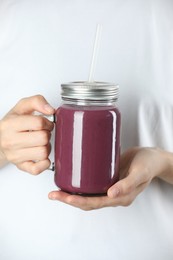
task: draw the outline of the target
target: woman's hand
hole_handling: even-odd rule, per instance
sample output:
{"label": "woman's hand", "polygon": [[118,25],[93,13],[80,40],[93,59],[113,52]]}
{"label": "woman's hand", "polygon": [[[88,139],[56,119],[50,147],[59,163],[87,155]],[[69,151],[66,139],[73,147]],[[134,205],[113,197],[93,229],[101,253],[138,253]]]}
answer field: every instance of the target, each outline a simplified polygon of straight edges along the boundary
{"label": "woman's hand", "polygon": [[48,115],[54,114],[54,110],[42,96],[38,95],[32,97],[21,99],[16,105],[0,122],[0,163],[1,167],[5,162],[10,162],[16,165],[20,169],[35,175],[38,174],[49,167],[50,163],[48,158],[51,149],[50,144],[51,131],[53,130],[53,123],[47,119],[41,116],[35,115],[32,113],[35,111]]}
{"label": "woman's hand", "polygon": [[142,148],[136,147],[128,150],[122,154],[120,161],[120,180],[108,189],[107,196],[95,197],[88,197],[75,195],[71,195],[62,191],[53,191],[49,193],[49,198],[54,200],[58,200],[62,202],[66,203],[72,206],[77,207],[84,210],[89,210],[113,206],[128,206],[134,201],[138,194],[142,192],[150,183],[153,178],[159,177],[168,182],[173,184],[173,157],[172,153],[167,152],[160,149],[154,148]]}

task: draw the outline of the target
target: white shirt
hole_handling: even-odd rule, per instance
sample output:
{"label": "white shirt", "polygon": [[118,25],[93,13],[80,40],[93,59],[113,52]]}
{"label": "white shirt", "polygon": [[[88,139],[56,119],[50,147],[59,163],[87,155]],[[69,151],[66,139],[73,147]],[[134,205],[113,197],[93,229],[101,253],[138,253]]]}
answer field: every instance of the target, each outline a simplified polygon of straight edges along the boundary
{"label": "white shirt", "polygon": [[[122,114],[122,131],[121,136],[122,150],[135,145],[150,146],[156,146],[173,151],[173,49],[173,2],[169,0],[131,0],[127,1],[109,0],[51,0],[0,0],[0,107],[0,117],[4,116],[17,102],[20,98],[41,93],[54,107],[60,106],[60,84],[65,82],[88,79],[95,33],[97,22],[101,23],[103,27],[95,76],[95,80],[119,83],[120,88],[120,97],[118,105]],[[47,171],[35,177],[18,170],[15,166],[10,165],[0,170],[0,259],[5,260],[107,260],[154,260],[173,260],[173,226],[172,222],[173,210],[173,186],[156,179],[151,184],[129,207],[106,208],[89,212],[85,212],[61,203],[48,200],[47,195],[49,191],[56,189],[51,171]]]}

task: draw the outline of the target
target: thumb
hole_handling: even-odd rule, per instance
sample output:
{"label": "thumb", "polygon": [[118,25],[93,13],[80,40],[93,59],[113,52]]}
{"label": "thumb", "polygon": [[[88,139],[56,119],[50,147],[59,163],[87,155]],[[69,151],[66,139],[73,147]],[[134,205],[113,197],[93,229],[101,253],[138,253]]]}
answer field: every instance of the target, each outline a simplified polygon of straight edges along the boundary
{"label": "thumb", "polygon": [[122,179],[121,179],[111,187],[109,188],[107,193],[109,198],[114,198],[118,196],[122,196],[127,195],[131,193],[139,186],[143,183],[147,182],[148,180],[147,174],[143,168],[141,168],[140,164],[138,165],[133,166],[133,163],[130,168],[126,174],[126,177]]}
{"label": "thumb", "polygon": [[39,95],[34,95],[36,96],[33,96],[21,99],[10,112],[12,114],[20,114],[18,115],[26,114],[30,114],[35,111],[48,115],[54,114],[55,110],[47,101],[43,96]]}
{"label": "thumb", "polygon": [[140,187],[143,187],[150,183],[152,178],[147,170],[143,169],[140,166],[133,169],[130,169],[128,173],[130,173],[123,179],[122,179],[109,188],[107,193],[109,198],[114,198],[118,196],[125,196],[133,192]]}

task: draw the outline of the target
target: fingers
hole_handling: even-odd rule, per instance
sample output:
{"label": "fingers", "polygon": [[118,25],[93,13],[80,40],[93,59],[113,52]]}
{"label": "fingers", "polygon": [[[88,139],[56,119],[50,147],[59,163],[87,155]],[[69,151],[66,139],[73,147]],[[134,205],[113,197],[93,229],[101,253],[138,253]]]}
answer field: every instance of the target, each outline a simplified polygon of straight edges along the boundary
{"label": "fingers", "polygon": [[37,111],[39,112],[47,115],[52,114],[55,112],[54,108],[51,107],[43,96],[39,95],[38,95],[30,97],[21,99],[16,105],[10,112],[10,113],[14,113],[20,115],[25,114],[29,114],[35,111]]}
{"label": "fingers", "polygon": [[[50,163],[48,157],[50,153],[51,149],[50,140],[52,132],[48,131],[53,127],[48,124],[41,127],[35,127],[38,129],[43,127],[49,129],[49,130],[42,130],[22,132],[14,132],[13,133],[14,129],[10,127],[10,129],[6,131],[1,131],[0,145],[3,152],[7,160],[8,161],[15,164],[19,169],[29,172],[32,174],[37,174],[44,170],[48,168]],[[2,126],[1,129],[2,130]]]}
{"label": "fingers", "polygon": [[93,197],[88,197],[76,195],[71,195],[62,191],[53,191],[49,193],[48,197],[52,200],[57,200],[64,203],[72,206],[86,211],[100,209],[106,207],[127,206],[129,206],[135,199],[138,194],[145,188],[147,184],[145,182],[129,192],[126,191],[122,193],[118,192],[114,197],[107,196]]}
{"label": "fingers", "polygon": [[[4,131],[11,132],[15,132],[13,131],[20,132],[26,131],[33,130],[39,131],[37,130],[47,130],[52,131],[54,126],[54,124],[47,119],[42,116],[30,115],[23,115],[19,116],[11,117],[6,117],[1,123],[1,131],[6,132]],[[9,127],[10,125],[10,129]]]}
{"label": "fingers", "polygon": [[24,149],[23,151],[20,150],[15,153],[15,157],[14,158],[14,153],[11,154],[12,158],[11,156],[10,161],[14,163],[17,167],[17,168],[21,170],[29,173],[33,175],[37,175],[44,171],[44,170],[48,169],[50,165],[50,161],[48,157],[50,153],[51,149],[51,145],[49,143],[47,146],[31,148]]}
{"label": "fingers", "polygon": [[62,191],[53,191],[49,193],[48,197],[52,200],[57,200],[69,205],[79,208],[86,211],[97,209],[109,206],[114,206],[114,199],[108,198],[107,196],[93,197],[88,197],[76,195],[71,195]]}
{"label": "fingers", "polygon": [[75,195],[71,195],[61,191],[54,191],[48,194],[50,199],[58,200],[65,203],[78,208],[85,210],[99,209],[99,208],[111,206],[128,206],[134,201],[138,194],[142,192],[149,184],[154,177],[159,176],[160,171],[164,172],[166,167],[165,164],[166,161],[163,157],[161,153],[158,149],[144,148],[140,148],[136,147],[128,150],[121,156],[120,169],[120,180],[108,189],[107,196],[97,197],[84,197]]}
{"label": "fingers", "polygon": [[[106,207],[124,206],[128,206],[134,201],[138,194],[142,192],[146,186],[150,183],[151,179],[150,174],[146,168],[142,166],[144,165],[135,160],[131,164],[129,169],[126,173],[126,178],[122,179],[112,186],[107,192],[107,196],[93,197],[86,197],[74,195],[71,195],[61,191],[54,191],[49,194],[49,198],[54,200],[58,200],[69,205],[85,210],[91,210]],[[124,177],[125,175],[124,171],[123,173]]]}
{"label": "fingers", "polygon": [[5,159],[9,162],[13,163],[20,169],[26,170],[28,172],[35,173],[39,172],[49,166],[50,163],[48,158],[51,149],[50,146],[51,131],[53,130],[54,124],[47,119],[42,116],[37,115],[33,115],[34,110],[35,111],[48,115],[54,114],[55,110],[51,107],[43,96],[39,95],[31,97],[25,98],[19,101],[16,105],[0,122],[0,149],[2,152]]}
{"label": "fingers", "polygon": [[7,153],[7,157],[8,161],[9,161],[17,165],[22,163],[24,162],[33,161],[37,162],[38,161],[42,161],[48,159],[49,153],[50,155],[51,146],[49,143],[48,145],[35,147],[20,149],[16,150],[15,148],[15,152],[11,151],[11,150]]}
{"label": "fingers", "polygon": [[50,140],[51,136],[51,135],[50,131],[44,130],[40,130],[42,131],[32,131],[20,133],[20,137],[19,140],[13,140],[13,143],[12,141],[11,146],[14,148],[12,149],[28,148],[33,147],[44,146],[48,144]]}
{"label": "fingers", "polygon": [[[7,134],[7,139],[3,137],[3,141],[1,141],[1,149],[3,149],[3,152],[8,162],[14,163],[19,169],[25,170],[25,167],[24,167],[20,165],[25,165],[24,162],[26,162],[26,171],[31,173],[36,172],[40,172],[40,169],[44,170],[49,167],[49,160],[48,158],[51,150],[51,146],[50,141],[51,135],[50,131],[44,130],[40,130],[42,131],[35,131],[18,133],[13,136],[15,138],[10,138],[10,136],[8,140],[8,136]],[[38,162],[38,164],[32,164],[27,162],[31,161]],[[42,164],[41,161],[46,161]],[[29,166],[31,166],[30,170],[29,171]]]}
{"label": "fingers", "polygon": [[50,160],[48,159],[46,159],[41,161],[35,162],[29,161],[18,164],[17,167],[21,170],[29,173],[33,175],[37,175],[44,171],[44,170],[48,169],[50,165]]}
{"label": "fingers", "polygon": [[88,197],[76,195],[71,195],[62,191],[53,191],[49,193],[48,197],[52,200],[57,200],[64,203],[81,209],[86,211],[100,209],[106,207],[126,206],[130,205],[131,203],[134,199],[134,195],[130,194],[132,195],[130,197],[126,195],[127,196],[118,196],[115,198],[111,198],[107,196],[93,197]]}
{"label": "fingers", "polygon": [[42,146],[46,145],[49,141],[51,137],[51,132],[54,128],[54,124],[47,119],[40,116],[25,115],[25,116],[21,115],[23,116],[18,116],[14,118],[7,118],[1,121],[0,128],[1,137],[0,138],[0,145],[3,151],[4,150],[11,150],[28,147]]}

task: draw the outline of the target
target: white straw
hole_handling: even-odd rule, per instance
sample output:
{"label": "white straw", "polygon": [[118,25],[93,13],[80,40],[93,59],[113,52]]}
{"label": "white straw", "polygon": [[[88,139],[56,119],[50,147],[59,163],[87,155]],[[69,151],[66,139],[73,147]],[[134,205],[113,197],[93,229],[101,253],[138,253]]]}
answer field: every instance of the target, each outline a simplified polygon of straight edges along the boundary
{"label": "white straw", "polygon": [[90,67],[89,80],[87,81],[92,82],[94,81],[94,76],[96,65],[98,54],[99,47],[101,34],[102,27],[99,23],[97,26],[95,37],[94,46],[93,51],[91,65]]}

